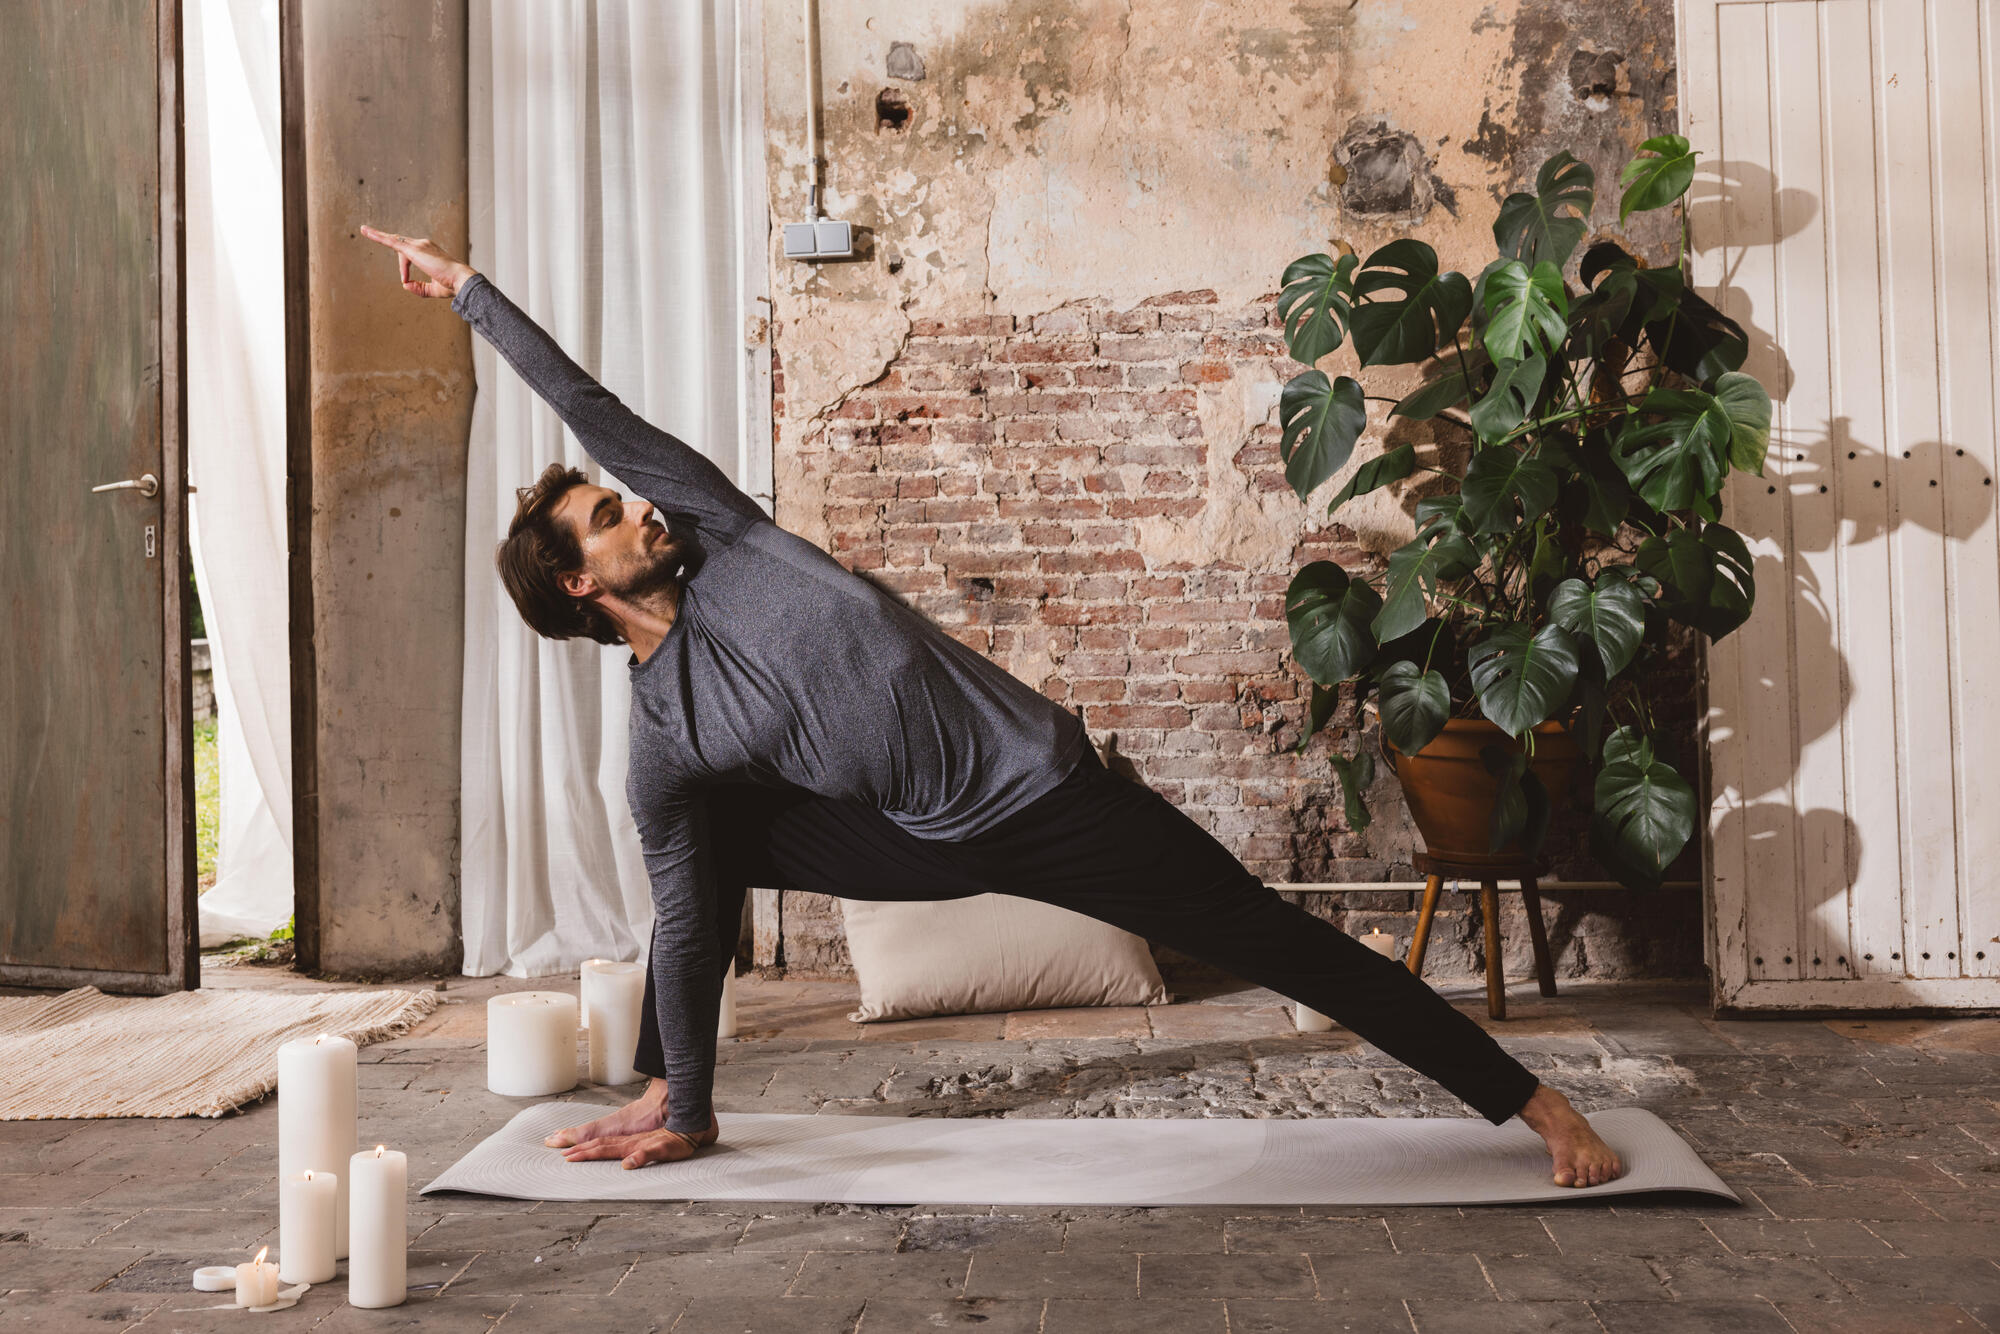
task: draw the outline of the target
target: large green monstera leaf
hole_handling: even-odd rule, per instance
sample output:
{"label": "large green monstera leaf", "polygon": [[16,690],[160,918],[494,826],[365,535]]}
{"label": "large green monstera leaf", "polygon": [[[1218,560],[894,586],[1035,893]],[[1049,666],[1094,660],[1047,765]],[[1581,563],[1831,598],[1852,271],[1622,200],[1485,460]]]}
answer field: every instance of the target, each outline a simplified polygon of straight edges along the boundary
{"label": "large green monstera leaf", "polygon": [[1517,361],[1532,355],[1555,356],[1563,346],[1568,330],[1568,300],[1561,273],[1553,264],[1544,263],[1531,267],[1517,260],[1503,264],[1487,273],[1482,295],[1488,320],[1483,334],[1485,349],[1497,364]]}
{"label": "large green monstera leaf", "polygon": [[1604,741],[1601,766],[1595,784],[1591,838],[1592,853],[1627,884],[1657,885],[1694,832],[1699,802],[1689,784],[1676,770],[1655,756],[1650,743],[1632,728],[1620,728]]}
{"label": "large green monstera leaf", "polygon": [[1461,485],[1464,516],[1478,534],[1501,532],[1538,518],[1556,502],[1560,481],[1555,470],[1532,450],[1503,444],[1486,446],[1475,453]]}
{"label": "large green monstera leaf", "polygon": [[1646,139],[1638,152],[1654,156],[1635,158],[1626,164],[1619,178],[1625,188],[1620,205],[1621,227],[1632,212],[1661,208],[1680,198],[1691,185],[1695,169],[1695,157],[1686,138],[1675,133]]}
{"label": "large green monstera leaf", "polygon": [[1560,582],[1550,596],[1548,609],[1551,621],[1581,639],[1588,641],[1598,653],[1606,678],[1615,677],[1632,661],[1644,637],[1645,599],[1629,581],[1616,578],[1589,583],[1575,577]]}
{"label": "large green monstera leaf", "polygon": [[1574,642],[1568,633],[1557,625],[1546,625],[1538,632],[1519,622],[1497,626],[1473,646],[1470,661],[1472,677],[1485,716],[1510,735],[1517,737],[1548,718],[1570,693],[1577,677],[1578,661]]}
{"label": "large green monstera leaf", "polygon": [[1311,369],[1287,382],[1280,396],[1281,454],[1286,463],[1286,479],[1302,501],[1346,464],[1367,422],[1364,395],[1360,384],[1346,375],[1331,380],[1321,371]]}
{"label": "large green monstera leaf", "polygon": [[1436,670],[1426,670],[1414,661],[1396,661],[1380,671],[1377,682],[1383,731],[1390,742],[1405,755],[1419,754],[1443,729],[1451,713],[1450,690],[1445,678]]}
{"label": "large green monstera leaf", "polygon": [[1771,409],[1769,397],[1754,378],[1734,372],[1720,376],[1715,394],[1697,389],[1653,389],[1640,404],[1640,412],[1620,435],[1613,454],[1636,492],[1658,511],[1692,509],[1706,519],[1716,518],[1716,497],[1729,467],[1760,474],[1768,447]]}
{"label": "large green monstera leaf", "polygon": [[[1371,254],[1354,277],[1354,291],[1361,300],[1352,314],[1352,338],[1362,366],[1424,362],[1456,334],[1473,307],[1470,283],[1461,273],[1439,271],[1436,252],[1426,243],[1406,238],[1389,243]],[[1397,292],[1396,297],[1383,297],[1384,292]]]}
{"label": "large green monstera leaf", "polygon": [[1316,253],[1296,260],[1284,271],[1277,307],[1291,359],[1309,367],[1340,346],[1344,339],[1354,296],[1352,275],[1358,261],[1352,253],[1337,257]]}
{"label": "large green monstera leaf", "polygon": [[1381,598],[1368,584],[1353,578],[1335,562],[1321,560],[1306,565],[1291,580],[1286,594],[1287,620],[1295,658],[1315,682],[1329,686],[1351,678],[1370,662],[1376,653],[1376,642],[1370,626],[1381,605]]}
{"label": "large green monstera leaf", "polygon": [[1539,170],[1533,193],[1517,192],[1506,197],[1492,229],[1501,255],[1523,261],[1531,268],[1546,262],[1560,269],[1585,235],[1594,199],[1594,170],[1564,149],[1546,161]]}

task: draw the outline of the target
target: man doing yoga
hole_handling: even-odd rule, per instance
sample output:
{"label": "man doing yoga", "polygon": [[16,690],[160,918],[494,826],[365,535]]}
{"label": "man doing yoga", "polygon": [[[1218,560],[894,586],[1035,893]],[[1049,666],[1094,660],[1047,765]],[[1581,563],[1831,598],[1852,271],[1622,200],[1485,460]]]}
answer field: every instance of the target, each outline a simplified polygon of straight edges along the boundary
{"label": "man doing yoga", "polygon": [[1575,1109],[1409,971],[1273,892],[1195,822],[1149,788],[1110,773],[1096,758],[1078,718],[772,520],[707,458],[637,416],[582,370],[491,282],[431,243],[366,229],[366,236],[397,251],[402,285],[417,296],[446,298],[560,417],[593,459],[640,497],[630,500],[556,464],[525,489],[497,558],[504,583],[528,625],[545,637],[628,645],[631,688],[629,793],[656,909],[649,981],[635,1066],[652,1079],[643,1096],[608,1116],[549,1137],[571,1160],[619,1158],[627,1168],[683,1159],[719,1138],[711,1097],[720,993],[751,884],[859,899],[936,900],[997,891],[1059,905],[1167,945],[1320,1011],[1457,1095],[1497,1126],[1518,1115],[1547,1142],[1557,1185],[1589,1186],[1615,1179],[1623,1165]]}

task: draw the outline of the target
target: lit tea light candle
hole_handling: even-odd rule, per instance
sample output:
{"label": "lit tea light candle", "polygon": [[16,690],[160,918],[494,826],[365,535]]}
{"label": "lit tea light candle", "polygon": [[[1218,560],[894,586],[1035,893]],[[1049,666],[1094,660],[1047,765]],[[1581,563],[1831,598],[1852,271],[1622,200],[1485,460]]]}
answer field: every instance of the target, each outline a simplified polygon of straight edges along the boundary
{"label": "lit tea light candle", "polygon": [[544,1096],[571,1090],[577,1083],[578,997],[562,992],[528,991],[495,996],[488,1002],[488,1090],[506,1096]]}
{"label": "lit tea light candle", "polygon": [[337,1186],[340,1174],[317,1173],[309,1169],[299,1176],[285,1179],[280,1182],[280,1278],[286,1283],[317,1283],[333,1279],[336,1269]]}
{"label": "lit tea light candle", "polygon": [[406,1154],[377,1145],[372,1151],[357,1152],[348,1162],[352,1205],[348,1285],[349,1303],[356,1307],[374,1309],[400,1305],[407,1296],[407,1165]]}
{"label": "lit tea light candle", "polygon": [[622,1085],[636,1079],[635,1060],[645,982],[645,967],[639,963],[601,961],[584,973],[585,1026],[588,1031],[589,1080],[600,1085]]}
{"label": "lit tea light candle", "polygon": [[238,1307],[256,1307],[273,1305],[277,1299],[278,1265],[266,1262],[267,1246],[260,1250],[251,1262],[239,1264],[235,1267],[235,1302]]}
{"label": "lit tea light candle", "polygon": [[348,1183],[344,1174],[345,1163],[358,1146],[357,1044],[343,1037],[323,1035],[286,1042],[278,1049],[279,1177],[280,1183],[310,1170],[333,1181],[335,1217],[331,1226],[335,1259],[347,1255]]}

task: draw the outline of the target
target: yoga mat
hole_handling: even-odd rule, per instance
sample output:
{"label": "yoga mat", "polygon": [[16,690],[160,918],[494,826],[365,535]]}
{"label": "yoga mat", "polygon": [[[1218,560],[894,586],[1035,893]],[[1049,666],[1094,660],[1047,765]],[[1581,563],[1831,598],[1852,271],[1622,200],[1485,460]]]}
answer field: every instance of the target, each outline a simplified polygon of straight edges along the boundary
{"label": "yoga mat", "polygon": [[1627,1164],[1627,1174],[1610,1184],[1581,1190],[1553,1185],[1547,1152],[1531,1130],[1514,1120],[1497,1129],[1481,1119],[1414,1118],[1232,1119],[1025,1119],[718,1113],[721,1141],[687,1160],[627,1171],[615,1161],[569,1163],[542,1138],[597,1109],[559,1102],[527,1108],[422,1189],[540,1200],[732,1200],[882,1204],[936,1203],[1093,1206],[1333,1204],[1362,1206],[1523,1203],[1664,1191],[1696,1191],[1741,1201],[1662,1120],[1639,1108],[1612,1109],[1587,1118]]}

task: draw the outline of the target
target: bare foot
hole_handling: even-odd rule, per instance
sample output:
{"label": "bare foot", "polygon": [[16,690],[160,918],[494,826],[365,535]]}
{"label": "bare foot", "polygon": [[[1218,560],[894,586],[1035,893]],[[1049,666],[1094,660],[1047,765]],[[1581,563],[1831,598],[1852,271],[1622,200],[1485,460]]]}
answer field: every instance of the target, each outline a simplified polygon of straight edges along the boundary
{"label": "bare foot", "polygon": [[576,1162],[618,1158],[623,1168],[630,1170],[654,1163],[678,1161],[691,1157],[698,1148],[714,1144],[719,1140],[719,1122],[712,1111],[707,1130],[693,1136],[663,1128],[621,1136],[607,1136],[582,1143],[565,1151],[564,1156],[567,1161]]}
{"label": "bare foot", "polygon": [[645,1092],[639,1098],[610,1114],[581,1125],[560,1130],[546,1137],[544,1142],[547,1147],[565,1149],[607,1137],[623,1137],[657,1130],[664,1122],[668,1105],[667,1084],[664,1079],[652,1078]]}
{"label": "bare foot", "polygon": [[1552,1156],[1554,1183],[1559,1186],[1587,1187],[1606,1183],[1624,1174],[1625,1168],[1620,1159],[1562,1094],[1541,1084],[1517,1115],[1542,1137]]}

